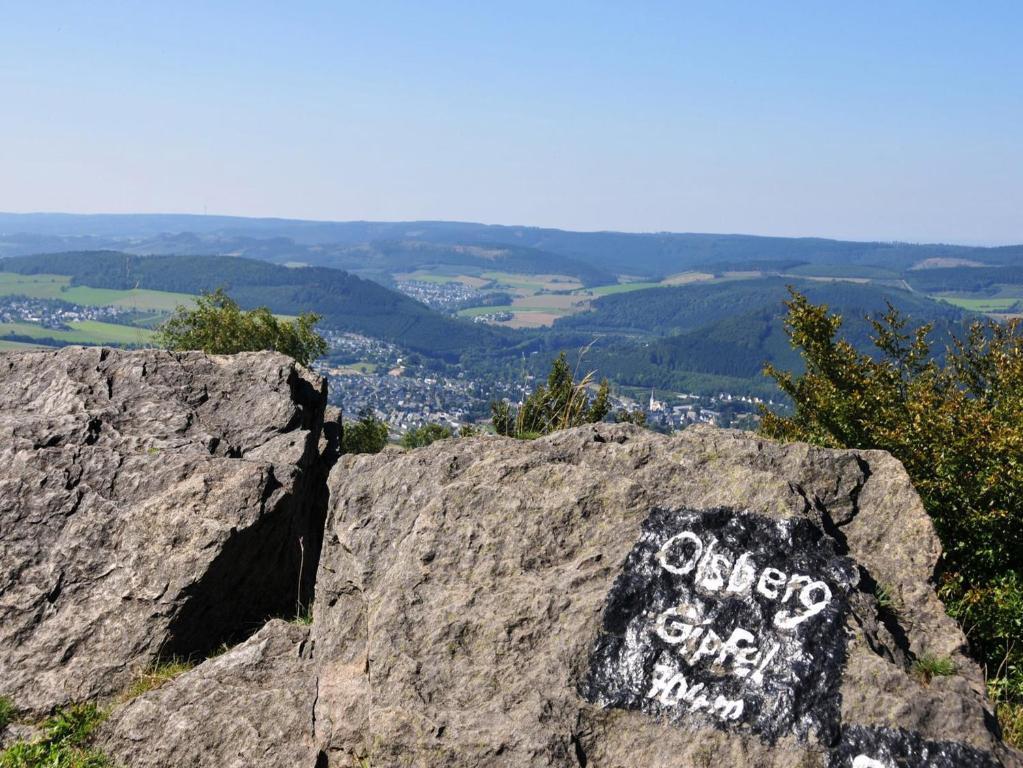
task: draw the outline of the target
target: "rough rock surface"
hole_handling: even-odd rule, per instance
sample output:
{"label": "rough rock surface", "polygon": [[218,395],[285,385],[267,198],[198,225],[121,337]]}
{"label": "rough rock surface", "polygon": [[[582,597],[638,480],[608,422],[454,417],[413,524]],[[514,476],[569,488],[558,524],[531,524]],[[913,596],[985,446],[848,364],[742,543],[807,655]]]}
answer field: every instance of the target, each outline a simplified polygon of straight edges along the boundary
{"label": "rough rock surface", "polygon": [[166,768],[170,766],[213,766],[231,768],[314,766],[315,758],[312,737],[312,710],[315,698],[315,678],[310,674],[311,652],[308,628],[274,620],[245,642],[116,710],[103,726],[97,746],[117,764],[134,768]]}
{"label": "rough rock surface", "polygon": [[[980,670],[964,655],[965,637],[944,612],[931,584],[940,544],[901,465],[883,452],[830,451],[799,444],[785,446],[715,429],[693,429],[671,439],[626,425],[596,425],[529,442],[492,438],[441,441],[419,451],[342,458],[330,475],[331,500],[317,583],[313,636],[318,695],[314,713],[320,766],[537,766],[742,766],[877,768],[1021,765],[998,738]],[[957,674],[923,682],[912,666],[922,656],[953,659]],[[890,609],[876,599],[879,584],[894,598]]]}
{"label": "rough rock surface", "polygon": [[[423,449],[341,458],[325,478],[341,442],[339,413],[325,410],[324,383],[280,355],[228,356],[82,349],[0,355],[0,692],[35,713],[70,700],[98,698],[116,702],[97,744],[120,766],[385,767],[553,766],[579,768],[754,766],[758,768],[1019,768],[1023,760],[1000,742],[979,669],[965,655],[965,638],[937,601],[932,582],[939,542],[901,465],[885,453],[829,450],[768,442],[745,434],[698,428],[670,438],[627,425],[591,425],[530,442],[488,437],[441,441]],[[135,671],[163,657],[201,655],[233,639],[242,643],[134,701],[116,703]],[[316,566],[312,627],[265,620],[311,598]],[[952,659],[957,673],[924,681],[913,664],[924,657]]]}
{"label": "rough rock surface", "polygon": [[59,351],[0,354],[0,695],[11,696],[21,709],[40,712],[68,701],[102,697],[123,690],[137,670],[159,658],[204,654],[222,642],[247,637],[272,614],[294,613],[297,599],[310,599],[325,510],[324,467],[317,452],[326,402],[324,382],[283,356],[261,353],[222,357],[151,350],[131,352],[99,348],[67,348]]}

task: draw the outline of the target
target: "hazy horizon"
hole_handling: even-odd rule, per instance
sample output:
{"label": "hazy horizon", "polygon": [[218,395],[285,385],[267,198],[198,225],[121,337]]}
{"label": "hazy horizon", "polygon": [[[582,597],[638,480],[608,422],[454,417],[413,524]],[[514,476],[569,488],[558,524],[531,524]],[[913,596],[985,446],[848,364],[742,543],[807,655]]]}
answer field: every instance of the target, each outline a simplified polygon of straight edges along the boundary
{"label": "hazy horizon", "polygon": [[605,228],[593,229],[582,229],[532,224],[527,222],[473,221],[449,218],[427,219],[337,219],[267,216],[253,216],[215,212],[163,211],[132,211],[120,212],[98,211],[75,212],[69,211],[22,211],[0,210],[0,216],[132,217],[136,216],[173,217],[189,217],[304,222],[326,224],[346,224],[361,223],[394,225],[399,224],[438,223],[489,226],[511,228],[532,228],[591,234],[662,235],[734,236],[760,238],[812,239],[857,242],[887,242],[911,245],[942,245],[996,248],[1023,244],[1023,237],[1018,241],[988,242],[911,240],[896,238],[863,237],[845,238],[811,233],[784,235],[742,231],[728,232],[665,230],[630,230]]}
{"label": "hazy horizon", "polygon": [[518,4],[513,11],[451,4],[306,2],[288,9],[260,3],[144,5],[110,2],[88,6],[19,4],[8,9],[0,35],[0,77],[5,114],[0,124],[0,209],[14,212],[121,213],[171,212],[335,221],[467,221],[588,231],[738,233],[773,236],[985,245],[1023,242],[1023,90],[1022,6],[1002,1],[972,8],[919,2],[827,6],[795,2],[766,6],[648,3],[627,8],[594,3]]}

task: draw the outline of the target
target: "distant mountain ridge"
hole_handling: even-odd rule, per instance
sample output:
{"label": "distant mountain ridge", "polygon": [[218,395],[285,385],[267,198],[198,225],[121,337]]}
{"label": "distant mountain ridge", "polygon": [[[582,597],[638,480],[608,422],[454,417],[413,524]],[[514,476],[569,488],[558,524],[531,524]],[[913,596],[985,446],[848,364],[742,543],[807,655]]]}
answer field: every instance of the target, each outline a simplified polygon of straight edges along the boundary
{"label": "distant mountain ridge", "polygon": [[[732,234],[579,232],[548,228],[437,221],[385,222],[339,222],[181,214],[0,214],[0,255],[24,255],[46,251],[110,248],[136,253],[215,253],[253,256],[276,261],[300,260],[313,265],[343,266],[347,249],[361,244],[410,242],[428,244],[455,244],[528,249],[555,257],[550,268],[587,269],[603,273],[659,277],[710,263],[793,260],[823,265],[872,265],[901,272],[926,259],[958,259],[996,266],[1023,266],[1023,244],[993,248],[957,245],[843,241],[823,238],[790,238]],[[415,268],[416,258],[410,258],[401,266]],[[596,275],[584,278],[584,282],[605,279]]]}

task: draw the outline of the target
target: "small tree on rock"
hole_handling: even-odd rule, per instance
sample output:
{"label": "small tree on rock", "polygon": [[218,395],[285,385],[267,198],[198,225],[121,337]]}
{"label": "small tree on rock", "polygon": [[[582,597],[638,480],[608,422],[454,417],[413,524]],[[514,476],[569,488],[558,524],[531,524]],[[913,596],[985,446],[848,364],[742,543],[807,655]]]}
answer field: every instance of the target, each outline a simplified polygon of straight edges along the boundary
{"label": "small tree on rock", "polygon": [[342,454],[378,453],[387,445],[389,432],[387,424],[368,409],[364,409],[357,421],[344,421],[343,426],[341,448]]}
{"label": "small tree on rock", "polygon": [[174,351],[201,350],[211,354],[232,354],[240,352],[268,350],[281,352],[293,358],[302,365],[307,365],[327,352],[327,342],[313,330],[320,317],[313,313],[304,313],[293,321],[279,320],[265,306],[246,312],[221,289],[199,296],[194,307],[179,306],[171,317],[158,329],[157,340],[160,345]]}
{"label": "small tree on rock", "polygon": [[524,438],[534,437],[585,424],[602,421],[610,411],[608,380],[602,380],[594,397],[590,396],[589,389],[593,381],[593,372],[588,373],[577,382],[567,361],[566,355],[563,351],[553,363],[546,384],[541,384],[526,399],[517,411],[503,401],[491,402],[492,421],[495,431],[502,435]]}
{"label": "small tree on rock", "polygon": [[446,439],[453,437],[452,430],[439,424],[432,423],[423,425],[419,427],[410,429],[403,435],[400,442],[402,446],[409,449],[427,446],[439,440]]}

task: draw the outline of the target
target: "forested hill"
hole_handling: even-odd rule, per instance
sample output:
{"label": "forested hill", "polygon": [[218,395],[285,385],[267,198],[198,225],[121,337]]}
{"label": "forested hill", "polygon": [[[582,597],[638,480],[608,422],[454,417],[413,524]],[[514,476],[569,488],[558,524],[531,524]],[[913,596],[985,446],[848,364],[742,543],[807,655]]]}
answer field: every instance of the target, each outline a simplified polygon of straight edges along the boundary
{"label": "forested hill", "polygon": [[796,287],[816,303],[826,303],[847,317],[859,317],[884,311],[889,301],[918,322],[931,322],[941,319],[958,321],[966,315],[961,309],[918,293],[870,284],[802,279],[791,276],[784,278],[771,278],[691,284],[673,287],[660,287],[605,296],[594,301],[590,311],[560,319],[555,324],[556,330],[579,329],[593,332],[665,336],[680,334],[709,326],[722,320],[741,316],[764,306],[779,314],[783,312],[782,302],[788,298],[788,286]]}
{"label": "forested hill", "polygon": [[516,337],[511,332],[449,318],[404,295],[335,268],[290,268],[261,261],[227,256],[137,256],[111,251],[103,252],[72,252],[0,259],[0,270],[25,274],[57,274],[70,276],[73,285],[120,289],[141,288],[194,294],[223,287],[244,307],[267,306],[274,312],[293,315],[312,310],[321,315],[324,327],[360,333],[397,343],[413,351],[455,362],[465,349],[483,346],[497,349],[511,344]]}
{"label": "forested hill", "polygon": [[883,313],[890,303],[909,318],[912,326],[931,323],[935,353],[941,353],[953,334],[962,335],[966,324],[977,315],[909,291],[849,283],[768,279],[651,289],[603,297],[595,302],[592,311],[558,321],[554,330],[584,334],[608,334],[608,343],[594,346],[587,363],[620,384],[688,391],[706,391],[715,387],[733,391],[753,391],[770,396],[774,386],[761,375],[765,361],[783,368],[800,370],[803,362],[785,337],[783,319],[789,284],[797,288],[816,303],[824,303],[845,318],[840,335],[862,351],[872,350],[870,318]]}
{"label": "forested hill", "polygon": [[939,244],[845,241],[822,238],[766,237],[736,234],[579,232],[548,228],[437,221],[385,222],[334,222],[211,216],[133,214],[115,215],[16,214],[0,213],[0,256],[62,250],[110,248],[138,253],[233,253],[279,261],[294,261],[352,269],[373,269],[375,259],[383,269],[413,270],[429,262],[484,265],[491,269],[556,271],[577,276],[586,284],[600,284],[608,274],[660,277],[704,266],[796,262],[845,270],[872,267],[897,275],[933,260],[963,261],[994,266],[1023,266],[1023,247],[988,248]]}

